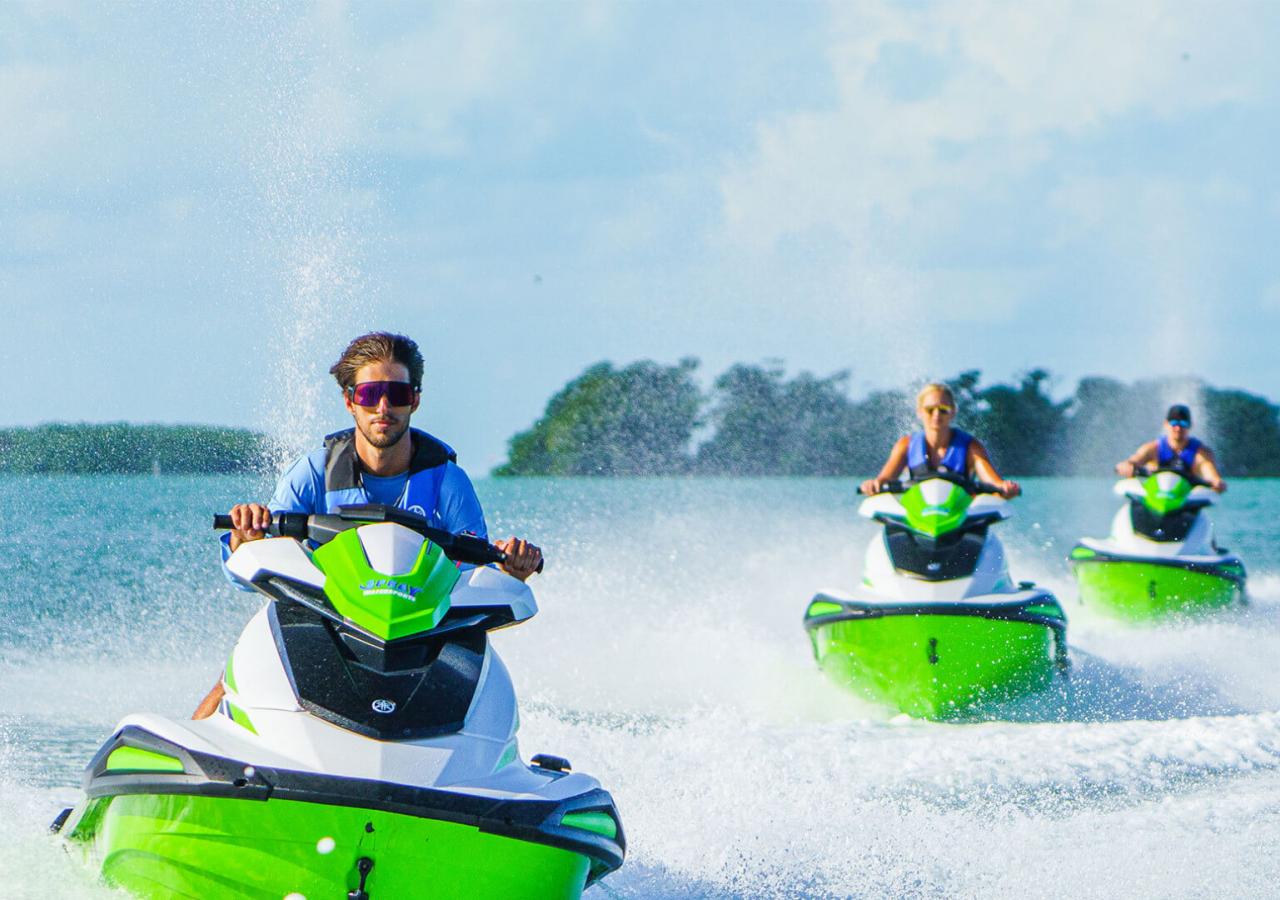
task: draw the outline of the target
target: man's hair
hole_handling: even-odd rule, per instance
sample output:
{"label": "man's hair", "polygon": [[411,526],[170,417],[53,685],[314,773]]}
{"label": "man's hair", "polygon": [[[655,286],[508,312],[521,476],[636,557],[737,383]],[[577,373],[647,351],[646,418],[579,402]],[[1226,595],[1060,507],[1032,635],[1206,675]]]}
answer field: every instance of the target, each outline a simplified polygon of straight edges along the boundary
{"label": "man's hair", "polygon": [[357,337],[350,342],[339,358],[329,370],[344,392],[354,386],[356,374],[360,368],[375,362],[388,361],[403,365],[408,369],[410,382],[416,390],[421,388],[424,366],[423,358],[415,342],[404,335],[386,332],[372,332]]}

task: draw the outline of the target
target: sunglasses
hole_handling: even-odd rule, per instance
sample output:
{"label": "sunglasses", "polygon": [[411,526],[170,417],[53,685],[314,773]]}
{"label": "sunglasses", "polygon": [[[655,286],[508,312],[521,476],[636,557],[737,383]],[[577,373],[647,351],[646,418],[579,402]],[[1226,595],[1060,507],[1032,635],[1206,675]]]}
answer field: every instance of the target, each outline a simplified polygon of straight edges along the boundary
{"label": "sunglasses", "polygon": [[1186,419],[1170,419],[1167,420],[1170,425],[1175,427],[1190,428],[1191,422]]}
{"label": "sunglasses", "polygon": [[388,400],[389,405],[398,407],[411,405],[418,390],[411,383],[388,381],[363,382],[347,389],[347,394],[355,405],[371,408],[376,407],[384,397]]}
{"label": "sunglasses", "polygon": [[937,411],[943,415],[950,415],[955,411],[951,406],[943,405],[931,405],[923,407],[924,412],[927,414],[932,414]]}

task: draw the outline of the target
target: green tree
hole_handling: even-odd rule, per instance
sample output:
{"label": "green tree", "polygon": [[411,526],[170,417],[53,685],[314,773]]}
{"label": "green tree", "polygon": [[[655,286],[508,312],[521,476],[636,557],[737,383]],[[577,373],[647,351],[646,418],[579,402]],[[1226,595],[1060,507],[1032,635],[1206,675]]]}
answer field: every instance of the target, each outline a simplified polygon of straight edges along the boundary
{"label": "green tree", "polygon": [[692,376],[699,362],[689,357],[670,367],[646,360],[616,370],[608,361],[591,366],[550,399],[544,414],[530,429],[511,438],[508,462],[494,471],[494,475],[639,475],[684,473],[689,470],[691,437],[698,424],[702,399]]}
{"label": "green tree", "polygon": [[1034,369],[1023,375],[1018,386],[997,384],[975,392],[975,413],[965,421],[973,421],[973,432],[985,445],[995,465],[1002,475],[1034,476],[1056,474],[1063,468],[1059,450],[1066,425],[1066,413],[1071,401],[1055,402],[1046,391],[1050,373],[1042,369]]}
{"label": "green tree", "polygon": [[1242,391],[1207,388],[1203,391],[1206,425],[1219,466],[1224,475],[1242,475],[1271,476],[1280,475],[1280,408],[1263,397]]}

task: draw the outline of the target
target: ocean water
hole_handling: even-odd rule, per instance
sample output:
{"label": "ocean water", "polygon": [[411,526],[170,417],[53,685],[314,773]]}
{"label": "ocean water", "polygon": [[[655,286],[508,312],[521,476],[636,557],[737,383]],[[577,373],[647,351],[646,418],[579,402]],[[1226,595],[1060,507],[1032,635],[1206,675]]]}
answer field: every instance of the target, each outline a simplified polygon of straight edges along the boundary
{"label": "ocean water", "polygon": [[[521,754],[556,753],[598,777],[616,798],[630,842],[626,867],[588,894],[599,898],[912,897],[1256,897],[1280,895],[1280,558],[1269,511],[1280,505],[1280,481],[1236,481],[1215,514],[1220,540],[1242,555],[1250,571],[1250,606],[1196,623],[1136,630],[1096,618],[1079,605],[1063,558],[1078,536],[1104,534],[1116,505],[1106,480],[1032,480],[1002,529],[1015,577],[1050,585],[1067,608],[1073,672],[1067,686],[965,723],[935,724],[892,716],[829,685],[815,667],[799,619],[816,589],[852,587],[873,526],[857,518],[852,482],[840,480],[526,480],[478,481],[494,535],[527,534],[547,549],[548,570],[532,582],[542,611],[532,622],[494,635],[522,698]],[[0,477],[0,883],[7,898],[119,896],[96,883],[44,830],[59,809],[76,801],[82,767],[123,714],[144,710],[184,717],[208,689],[257,600],[228,588],[217,567],[209,514],[269,490],[261,478]]]}

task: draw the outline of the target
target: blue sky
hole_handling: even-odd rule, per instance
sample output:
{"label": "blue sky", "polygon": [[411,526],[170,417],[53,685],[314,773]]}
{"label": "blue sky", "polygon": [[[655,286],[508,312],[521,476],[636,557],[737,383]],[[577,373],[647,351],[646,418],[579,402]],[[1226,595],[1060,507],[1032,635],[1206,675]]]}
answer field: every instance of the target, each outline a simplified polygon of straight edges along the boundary
{"label": "blue sky", "polygon": [[1267,44],[1280,30],[1280,5],[1265,2],[991,3],[845,3],[28,4],[0,6],[0,317],[9,386],[0,399],[0,426],[62,419],[208,422],[263,427],[301,444],[345,423],[324,371],[350,335],[377,326],[417,337],[428,357],[426,402],[416,422],[452,442],[476,472],[501,461],[507,436],[531,423],[553,391],[594,361],[700,357],[708,380],[732,362],[783,359],[791,371],[851,369],[855,392],[979,367],[996,380],[1042,364],[1065,393],[1081,375],[1190,374],[1280,397],[1280,364],[1268,341],[1280,325],[1280,178],[1273,160],[1280,137],[1280,59]]}

